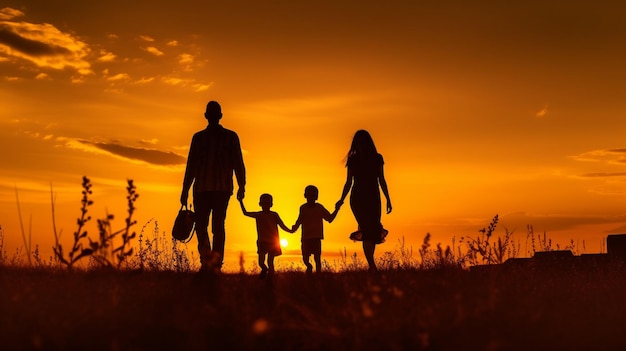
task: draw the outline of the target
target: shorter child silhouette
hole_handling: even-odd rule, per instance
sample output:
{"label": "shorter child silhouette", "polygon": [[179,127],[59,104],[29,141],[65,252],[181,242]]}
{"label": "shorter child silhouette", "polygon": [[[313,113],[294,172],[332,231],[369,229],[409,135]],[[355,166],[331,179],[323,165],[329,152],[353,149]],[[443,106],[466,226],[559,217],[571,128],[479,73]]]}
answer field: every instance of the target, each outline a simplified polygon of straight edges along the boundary
{"label": "shorter child silhouette", "polygon": [[[248,212],[243,203],[243,199],[239,199],[240,204],[244,215],[256,219],[257,234],[258,262],[261,269],[260,276],[262,280],[267,274],[274,274],[274,258],[282,254],[278,229],[278,226],[290,233],[294,233],[284,223],[278,213],[269,210],[273,205],[273,197],[269,194],[261,194],[259,204],[263,211],[253,212]],[[267,266],[265,263],[265,257],[267,254]]]}
{"label": "shorter child silhouette", "polygon": [[302,253],[303,261],[306,267],[306,273],[312,273],[312,266],[309,261],[310,255],[313,255],[316,267],[316,272],[321,272],[321,241],[324,237],[323,232],[323,219],[331,223],[338,213],[340,206],[337,206],[332,214],[322,205],[317,202],[319,192],[316,186],[310,185],[305,188],[304,198],[308,201],[300,207],[299,216],[291,231],[294,232],[302,225],[301,249]]}

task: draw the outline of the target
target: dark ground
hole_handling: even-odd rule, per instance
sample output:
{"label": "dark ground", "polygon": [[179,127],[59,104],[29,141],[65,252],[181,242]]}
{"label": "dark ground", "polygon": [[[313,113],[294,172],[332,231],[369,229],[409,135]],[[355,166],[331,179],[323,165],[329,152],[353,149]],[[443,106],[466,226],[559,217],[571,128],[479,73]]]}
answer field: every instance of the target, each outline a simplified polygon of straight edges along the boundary
{"label": "dark ground", "polygon": [[626,350],[626,270],[621,266],[586,267],[485,269],[470,271],[440,269],[384,271],[374,274],[362,272],[328,273],[310,276],[295,272],[279,272],[270,280],[260,280],[257,276],[234,274],[203,276],[193,273],[118,271],[66,272],[0,267],[0,350],[364,350]]}

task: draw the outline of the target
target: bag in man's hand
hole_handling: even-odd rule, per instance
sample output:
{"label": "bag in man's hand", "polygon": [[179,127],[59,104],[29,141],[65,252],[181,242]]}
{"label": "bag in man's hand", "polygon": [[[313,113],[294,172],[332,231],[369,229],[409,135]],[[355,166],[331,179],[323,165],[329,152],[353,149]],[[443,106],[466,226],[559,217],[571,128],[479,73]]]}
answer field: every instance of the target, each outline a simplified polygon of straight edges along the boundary
{"label": "bag in man's hand", "polygon": [[193,211],[187,208],[187,206],[182,206],[175,220],[174,225],[172,230],[172,234],[175,239],[184,243],[189,242],[193,236],[193,234],[195,227],[195,215]]}

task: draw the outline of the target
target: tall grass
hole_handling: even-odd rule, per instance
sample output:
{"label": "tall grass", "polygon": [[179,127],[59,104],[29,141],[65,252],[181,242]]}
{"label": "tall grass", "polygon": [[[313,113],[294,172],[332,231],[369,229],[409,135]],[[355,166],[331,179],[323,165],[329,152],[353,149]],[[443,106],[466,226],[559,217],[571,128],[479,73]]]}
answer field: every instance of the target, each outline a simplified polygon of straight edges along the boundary
{"label": "tall grass", "polygon": [[72,269],[76,263],[87,257],[91,258],[91,263],[99,267],[113,267],[120,268],[127,263],[128,258],[132,256],[133,252],[131,245],[132,240],[136,237],[136,233],[130,229],[137,223],[133,218],[135,210],[135,203],[139,195],[132,180],[127,180],[127,216],[124,221],[125,225],[122,229],[115,231],[111,228],[114,215],[108,213],[105,218],[97,220],[98,232],[98,238],[94,240],[88,236],[88,232],[85,228],[87,223],[93,218],[88,214],[90,206],[94,203],[90,196],[93,194],[91,181],[87,177],[83,177],[80,215],[77,220],[77,228],[73,235],[73,243],[66,256],[63,246],[60,241],[61,232],[57,232],[54,216],[55,208],[53,194],[52,199],[53,227],[55,239],[53,250],[56,259],[60,264]]}
{"label": "tall grass", "polygon": [[[87,227],[92,219],[88,211],[94,202],[92,184],[89,178],[83,177],[79,212],[71,246],[67,249],[61,242],[62,232],[57,230],[55,215],[55,196],[51,185],[51,198],[52,224],[55,243],[53,247],[53,255],[48,261],[41,257],[37,245],[31,250],[30,231],[28,237],[22,225],[22,234],[28,266],[47,267],[64,267],[71,270],[78,265],[84,268],[110,268],[184,272],[197,270],[196,250],[173,239],[171,235],[160,229],[157,221],[153,219],[144,224],[138,235],[133,229],[138,224],[133,218],[135,211],[135,205],[139,195],[132,179],[127,181],[127,214],[121,229],[113,230],[115,215],[107,213],[105,217],[96,220],[97,236],[90,236]],[[420,247],[416,250],[407,244],[404,236],[399,237],[393,249],[386,251],[378,251],[376,259],[379,267],[384,270],[418,269],[423,270],[442,268],[466,269],[476,265],[500,264],[510,258],[519,257],[522,253],[520,241],[514,241],[514,232],[504,228],[503,236],[495,234],[500,217],[496,214],[487,227],[478,230],[478,235],[461,237],[457,245],[455,237],[452,238],[452,246],[443,247],[441,243],[434,244],[430,233],[426,233]],[[573,240],[563,248],[554,242],[544,233],[536,236],[530,224],[527,228],[525,253],[530,256],[538,251],[548,251],[565,249],[579,253]],[[356,252],[350,253],[344,248],[338,260],[323,261],[323,270],[333,272],[348,272],[366,269],[366,265]],[[12,259],[8,258],[6,251],[2,251],[4,234],[0,229],[0,264],[15,263],[21,255],[22,248],[18,249]],[[244,269],[243,254],[240,258],[240,272],[256,273],[254,264],[250,270]],[[293,262],[285,271],[299,271],[300,267]],[[16,198],[20,207],[16,188]],[[147,227],[153,225],[152,231]]]}

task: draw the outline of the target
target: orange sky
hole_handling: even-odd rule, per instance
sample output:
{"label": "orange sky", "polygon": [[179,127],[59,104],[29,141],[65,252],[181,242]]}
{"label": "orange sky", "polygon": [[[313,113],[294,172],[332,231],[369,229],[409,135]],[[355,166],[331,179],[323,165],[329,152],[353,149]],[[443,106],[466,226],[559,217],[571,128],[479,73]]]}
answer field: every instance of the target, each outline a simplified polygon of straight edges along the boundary
{"label": "orange sky", "polygon": [[[209,99],[222,103],[224,126],[239,132],[248,174],[246,206],[256,211],[261,192],[274,195],[274,208],[289,226],[295,221],[305,185],[316,184],[320,190],[320,202],[331,210],[340,195],[345,176],[343,160],[356,129],[369,130],[386,162],[386,174],[395,211],[382,217],[391,237],[377,252],[392,251],[402,236],[416,249],[428,231],[437,243],[475,235],[497,214],[501,215],[497,235],[509,228],[524,248],[527,224],[565,246],[571,239],[590,252],[599,252],[606,234],[626,232],[624,212],[626,185],[626,145],[623,141],[626,83],[626,5],[609,2],[554,4],[540,0],[517,5],[492,1],[470,4],[463,1],[426,2],[332,1],[247,1],[225,4],[181,0],[173,4],[163,1],[52,2],[7,0],[0,8],[0,164],[0,224],[5,234],[4,248],[10,256],[22,243],[15,191],[17,187],[25,229],[49,256],[53,238],[50,205],[51,184],[56,198],[56,219],[66,241],[70,239],[80,207],[80,185],[83,174],[92,179],[94,191],[90,234],[97,235],[95,220],[113,212],[119,227],[124,224],[126,179],[133,179],[138,188],[137,231],[152,218],[168,233],[176,213],[188,147],[192,134],[206,125],[202,110]],[[233,200],[227,218],[227,254],[234,262],[239,251],[255,253],[255,221],[243,216]],[[324,254],[329,260],[342,248],[361,254],[360,247],[346,238],[356,225],[348,205],[344,207],[334,223],[326,226]],[[298,235],[280,234],[291,241],[290,249],[298,250]]]}

